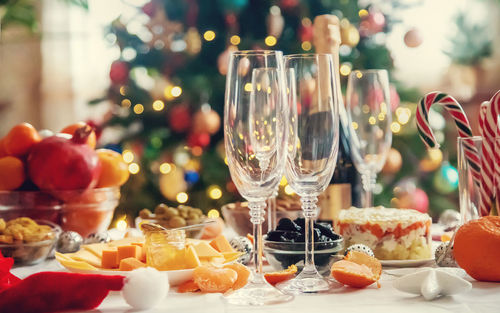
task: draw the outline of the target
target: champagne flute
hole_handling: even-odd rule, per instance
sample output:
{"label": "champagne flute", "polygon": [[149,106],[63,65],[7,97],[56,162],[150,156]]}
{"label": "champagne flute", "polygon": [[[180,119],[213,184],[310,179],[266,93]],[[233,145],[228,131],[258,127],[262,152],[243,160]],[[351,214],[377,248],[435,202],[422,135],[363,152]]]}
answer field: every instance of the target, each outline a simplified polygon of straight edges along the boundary
{"label": "champagne flute", "polygon": [[286,119],[286,102],[282,56],[281,51],[237,51],[231,53],[226,84],[226,89],[224,115],[224,134],[225,148],[231,177],[241,195],[248,200],[254,238],[254,261],[255,267],[252,272],[252,277],[246,286],[224,297],[227,303],[241,305],[262,305],[290,301],[293,297],[283,293],[266,282],[262,270],[262,223],[264,219],[266,199],[272,196],[279,183],[283,173],[286,154],[284,146],[287,138]]}
{"label": "champagne flute", "polygon": [[392,141],[392,134],[390,127],[392,120],[389,93],[389,85],[388,74],[386,70],[356,70],[351,73],[349,77],[346,95],[349,130],[351,136],[352,144],[353,163],[360,174],[362,178],[363,187],[365,194],[363,201],[363,207],[369,207],[373,206],[372,192],[376,181],[377,172],[380,172],[385,163]]}
{"label": "champagne flute", "polygon": [[332,289],[333,283],[319,274],[314,263],[314,221],[317,215],[317,196],[326,189],[332,177],[335,167],[338,150],[338,132],[339,118],[338,109],[339,95],[336,90],[333,60],[330,54],[299,54],[284,56],[286,74],[289,110],[289,135],[287,148],[286,177],[290,186],[300,196],[305,220],[305,262],[303,270],[296,278],[278,285],[279,289],[290,294],[315,293],[327,292]]}

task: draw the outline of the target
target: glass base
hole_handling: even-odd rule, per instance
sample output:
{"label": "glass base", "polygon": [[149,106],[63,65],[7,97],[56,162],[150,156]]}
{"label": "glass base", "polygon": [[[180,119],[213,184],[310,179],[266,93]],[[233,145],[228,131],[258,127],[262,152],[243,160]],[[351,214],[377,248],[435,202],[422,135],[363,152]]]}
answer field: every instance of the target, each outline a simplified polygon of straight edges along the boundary
{"label": "glass base", "polygon": [[278,289],[287,294],[299,295],[302,294],[330,293],[339,288],[343,286],[335,281],[327,279],[322,276],[315,270],[310,272],[306,271],[302,271],[296,278],[281,283],[276,286]]}
{"label": "glass base", "polygon": [[260,282],[254,282],[250,281],[246,286],[231,293],[224,295],[224,299],[227,303],[232,305],[253,306],[258,306],[283,303],[290,301],[295,297],[291,296],[293,295],[285,294],[264,281]]}

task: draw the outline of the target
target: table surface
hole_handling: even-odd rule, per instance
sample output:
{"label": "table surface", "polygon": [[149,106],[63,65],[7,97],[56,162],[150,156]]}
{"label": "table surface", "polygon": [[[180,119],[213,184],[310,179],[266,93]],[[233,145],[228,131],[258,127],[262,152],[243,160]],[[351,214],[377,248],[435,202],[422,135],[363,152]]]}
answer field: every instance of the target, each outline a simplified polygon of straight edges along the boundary
{"label": "table surface", "polygon": [[[297,296],[293,301],[283,304],[261,307],[242,307],[226,305],[219,294],[179,294],[171,289],[167,297],[155,308],[145,312],[176,312],[189,313],[201,312],[205,313],[218,312],[234,312],[238,313],[253,312],[274,312],[278,313],[299,312],[307,312],[312,309],[314,313],[328,312],[371,313],[403,312],[408,313],[440,313],[444,312],[463,313],[500,313],[500,283],[494,283],[478,282],[468,277],[473,286],[471,291],[458,295],[443,297],[430,301],[425,301],[422,297],[404,293],[393,288],[392,282],[396,277],[384,269],[380,282],[382,287],[377,289],[376,284],[363,289],[358,289],[343,287],[330,294],[324,295],[311,295]],[[124,312],[135,312],[126,303],[118,292],[111,292],[95,312],[109,313]],[[49,260],[37,265],[32,266],[13,268],[13,274],[22,278],[40,271],[63,271],[62,267],[54,260]]]}

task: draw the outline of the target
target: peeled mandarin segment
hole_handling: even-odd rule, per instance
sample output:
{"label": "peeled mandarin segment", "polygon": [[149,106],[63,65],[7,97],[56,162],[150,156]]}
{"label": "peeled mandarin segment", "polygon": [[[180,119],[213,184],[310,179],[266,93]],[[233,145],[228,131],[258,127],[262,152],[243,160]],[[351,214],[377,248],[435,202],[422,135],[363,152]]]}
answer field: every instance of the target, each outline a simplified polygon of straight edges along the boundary
{"label": "peeled mandarin segment", "polygon": [[238,277],[237,272],[231,269],[227,268],[218,268],[210,266],[199,266],[194,270],[193,275],[194,282],[197,284],[202,292],[213,293],[223,293],[227,291],[232,288]]}
{"label": "peeled mandarin segment", "polygon": [[279,283],[290,279],[294,277],[297,272],[297,267],[293,264],[286,269],[281,271],[268,273],[264,274],[266,281],[272,285],[275,285]]}
{"label": "peeled mandarin segment", "polygon": [[228,268],[234,270],[237,274],[237,279],[233,285],[232,287],[233,291],[241,288],[247,284],[249,276],[250,276],[250,270],[244,265],[240,263],[234,263],[232,264],[228,264],[224,266],[224,268]]}
{"label": "peeled mandarin segment", "polygon": [[362,288],[372,284],[377,281],[370,269],[365,265],[361,265],[350,261],[342,260],[333,264],[331,270],[331,275],[339,282],[345,285],[357,288]]}
{"label": "peeled mandarin segment", "polygon": [[194,292],[199,291],[200,289],[196,283],[192,280],[188,280],[190,281],[187,281],[178,286],[177,292],[181,293]]}
{"label": "peeled mandarin segment", "polygon": [[350,251],[344,258],[344,260],[350,261],[358,264],[367,266],[370,269],[374,276],[377,280],[379,279],[382,272],[382,266],[379,260],[366,254],[362,252],[356,251]]}
{"label": "peeled mandarin segment", "polygon": [[465,270],[470,276],[479,281],[485,281],[500,282],[500,249],[496,248],[500,246],[500,216],[486,216],[479,219],[470,221],[459,228],[456,234],[454,243],[453,252],[455,258],[459,266]]}

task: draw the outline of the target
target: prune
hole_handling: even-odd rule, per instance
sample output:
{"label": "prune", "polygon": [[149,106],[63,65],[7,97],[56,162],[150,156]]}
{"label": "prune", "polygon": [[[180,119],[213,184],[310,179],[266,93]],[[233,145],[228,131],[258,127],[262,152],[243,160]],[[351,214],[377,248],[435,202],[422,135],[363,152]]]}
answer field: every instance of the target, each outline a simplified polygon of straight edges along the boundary
{"label": "prune", "polygon": [[297,239],[301,234],[300,232],[294,231],[289,231],[291,232],[286,232],[283,236],[283,237],[292,242],[295,242]]}
{"label": "prune", "polygon": [[320,230],[321,234],[322,235],[332,240],[336,240],[339,239],[339,236],[335,233],[334,232],[331,225],[326,223],[316,223],[315,222],[314,227]]}
{"label": "prune", "polygon": [[[305,234],[304,236],[305,228],[305,218],[299,218],[294,221],[287,218],[282,218],[279,222],[277,227],[275,231],[269,232],[267,236],[267,240],[271,241],[288,242],[305,242]],[[326,242],[339,239],[341,237],[333,231],[332,225],[328,223],[315,222],[313,231],[314,241],[317,242]]]}
{"label": "prune", "polygon": [[[267,236],[267,240],[272,241],[287,241],[285,237],[286,232],[284,231],[278,230],[274,230],[276,231],[272,231],[268,232]],[[283,240],[284,239],[286,240]]]}
{"label": "prune", "polygon": [[287,218],[282,218],[278,223],[276,230],[287,231],[295,231],[299,232],[301,231],[301,227],[300,227],[295,223],[291,220]]}

